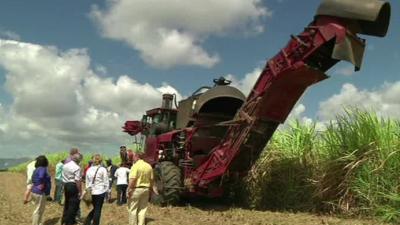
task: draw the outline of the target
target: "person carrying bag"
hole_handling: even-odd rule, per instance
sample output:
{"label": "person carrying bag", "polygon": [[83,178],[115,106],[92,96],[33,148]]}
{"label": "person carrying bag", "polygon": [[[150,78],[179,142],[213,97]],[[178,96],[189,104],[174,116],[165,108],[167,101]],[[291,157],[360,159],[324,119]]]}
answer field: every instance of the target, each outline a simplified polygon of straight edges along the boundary
{"label": "person carrying bag", "polygon": [[89,207],[91,205],[92,201],[92,187],[94,184],[97,173],[100,168],[100,165],[96,170],[95,174],[90,186],[86,188],[85,189],[82,195],[81,200]]}
{"label": "person carrying bag", "polygon": [[90,193],[82,196],[86,199],[90,199],[90,195],[91,193],[91,203],[93,206],[93,208],[88,215],[86,219],[84,224],[87,225],[91,224],[94,225],[100,225],[101,212],[107,190],[108,190],[109,182],[108,173],[106,168],[101,166],[102,158],[99,153],[93,156],[93,165],[88,170],[86,176],[86,192]]}

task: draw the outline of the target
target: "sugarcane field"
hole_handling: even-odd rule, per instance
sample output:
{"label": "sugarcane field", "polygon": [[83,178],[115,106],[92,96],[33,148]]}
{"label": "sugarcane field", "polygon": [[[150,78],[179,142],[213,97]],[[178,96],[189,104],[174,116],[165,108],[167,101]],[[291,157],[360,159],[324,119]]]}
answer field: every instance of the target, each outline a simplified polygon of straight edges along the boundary
{"label": "sugarcane field", "polygon": [[27,2],[6,0],[0,10],[0,181],[0,225],[119,225],[201,225],[222,224],[275,225],[387,225],[400,223],[400,83],[398,66],[400,62],[400,28],[399,0],[314,0],[306,1],[284,0],[221,0],[217,1],[181,0],[168,1],[154,0],[58,1]]}

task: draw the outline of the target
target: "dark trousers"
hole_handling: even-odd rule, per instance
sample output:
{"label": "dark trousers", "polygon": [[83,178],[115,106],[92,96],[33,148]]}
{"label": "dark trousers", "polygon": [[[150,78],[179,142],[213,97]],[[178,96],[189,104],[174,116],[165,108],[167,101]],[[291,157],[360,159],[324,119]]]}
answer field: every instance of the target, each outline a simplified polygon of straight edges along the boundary
{"label": "dark trousers", "polygon": [[92,202],[93,208],[88,215],[86,219],[84,224],[86,225],[90,225],[90,224],[94,225],[98,225],[100,224],[101,212],[105,197],[106,193],[102,193],[104,194],[96,195],[92,195]]}
{"label": "dark trousers", "polygon": [[76,222],[76,217],[80,202],[79,197],[79,192],[76,183],[65,183],[64,186],[65,200],[63,214],[62,220],[62,224],[71,225],[75,224]]}
{"label": "dark trousers", "polygon": [[128,185],[117,185],[117,204],[119,205],[127,203],[127,199],[126,192]]}
{"label": "dark trousers", "polygon": [[55,179],[55,183],[56,185],[54,193],[54,201],[59,203],[60,205],[61,203],[63,191],[63,184],[62,180],[59,180]]}
{"label": "dark trousers", "polygon": [[106,194],[105,198],[107,202],[111,203],[111,198],[112,186],[114,182],[114,179],[113,178],[109,178],[109,189]]}

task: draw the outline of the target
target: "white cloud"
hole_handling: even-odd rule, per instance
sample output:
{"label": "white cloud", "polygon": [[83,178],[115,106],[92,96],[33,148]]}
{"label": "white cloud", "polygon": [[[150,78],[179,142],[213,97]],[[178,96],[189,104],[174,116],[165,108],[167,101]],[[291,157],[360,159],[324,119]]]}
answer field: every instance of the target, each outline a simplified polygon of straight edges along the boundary
{"label": "white cloud", "polygon": [[85,80],[84,89],[82,93],[86,96],[88,102],[95,107],[105,109],[109,111],[115,111],[120,113],[126,117],[132,118],[134,117],[138,118],[146,110],[161,104],[161,93],[177,93],[177,99],[182,98],[176,89],[165,83],[160,87],[156,88],[148,84],[141,84],[126,75],[119,77],[114,83],[111,78],[101,78],[97,76],[92,76]]}
{"label": "white cloud", "polygon": [[242,79],[238,79],[235,75],[230,74],[223,76],[227,79],[232,81],[232,85],[240,90],[246,95],[248,95],[256,82],[262,71],[262,69],[260,68],[255,68],[252,72],[245,74],[243,78]]}
{"label": "white cloud", "polygon": [[342,86],[340,93],[334,95],[328,99],[320,103],[318,115],[322,120],[327,120],[332,119],[339,113],[343,111],[343,107],[350,107],[354,106],[361,107],[367,110],[371,110],[375,111],[378,115],[388,117],[400,118],[400,102],[398,96],[400,96],[400,81],[393,83],[386,83],[381,86],[375,90],[360,90],[355,86],[351,84],[347,83]]}
{"label": "white cloud", "polygon": [[16,33],[12,31],[6,30],[0,30],[0,38],[5,39],[14,40],[18,40],[16,41],[20,40],[20,36]]}
{"label": "white cloud", "polygon": [[297,119],[301,118],[303,114],[305,111],[306,107],[302,104],[300,103],[295,106],[291,112],[289,117],[294,118],[294,119],[297,118]]}
{"label": "white cloud", "polygon": [[28,149],[32,151],[30,155],[45,151],[56,151],[74,146],[78,146],[84,149],[106,152],[128,141],[130,137],[122,132],[121,127],[126,119],[140,119],[145,110],[161,105],[161,93],[176,93],[180,96],[174,88],[167,84],[163,84],[159,87],[154,87],[149,84],[141,84],[126,75],[113,79],[96,74],[91,68],[90,58],[84,49],[71,49],[67,51],[61,51],[54,47],[38,45],[9,40],[0,40],[0,65],[6,72],[5,88],[12,98],[12,103],[5,107],[0,104],[0,147],[2,155],[8,153],[13,154],[26,153]]}
{"label": "white cloud", "polygon": [[100,74],[104,74],[103,75],[107,74],[108,70],[107,72],[107,68],[101,65],[96,65],[95,67],[95,71]]}
{"label": "white cloud", "polygon": [[310,124],[314,121],[310,118],[304,115],[306,109],[305,105],[301,103],[297,103],[294,107],[292,111],[290,113],[285,123],[290,122],[296,120],[298,120],[303,123]]}
{"label": "white cloud", "polygon": [[224,0],[214,1],[194,0],[190,1],[182,0],[167,1],[157,0],[108,0],[106,8],[101,10],[96,4],[92,9],[90,16],[99,26],[104,37],[122,41],[140,52],[141,56],[145,62],[156,67],[167,68],[179,65],[197,65],[207,67],[212,67],[220,60],[218,54],[207,52],[201,45],[210,35],[222,35],[233,32],[256,33],[263,32],[262,19],[272,14],[266,7],[261,5],[261,0]]}

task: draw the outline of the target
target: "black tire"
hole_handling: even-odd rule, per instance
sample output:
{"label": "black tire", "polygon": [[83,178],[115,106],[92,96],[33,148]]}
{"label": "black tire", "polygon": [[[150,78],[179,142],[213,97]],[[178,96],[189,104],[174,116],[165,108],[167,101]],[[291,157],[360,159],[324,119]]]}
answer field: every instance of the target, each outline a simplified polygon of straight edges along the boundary
{"label": "black tire", "polygon": [[164,161],[156,165],[154,172],[155,176],[155,184],[159,192],[159,196],[153,196],[152,203],[163,206],[168,205],[177,205],[180,201],[180,194],[183,186],[182,183],[182,177],[180,168],[173,163],[169,161]]}

